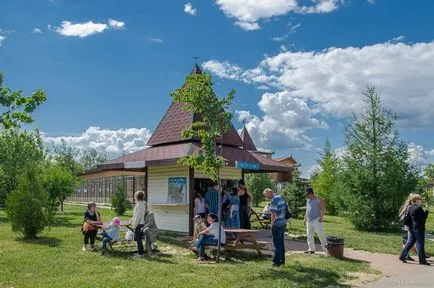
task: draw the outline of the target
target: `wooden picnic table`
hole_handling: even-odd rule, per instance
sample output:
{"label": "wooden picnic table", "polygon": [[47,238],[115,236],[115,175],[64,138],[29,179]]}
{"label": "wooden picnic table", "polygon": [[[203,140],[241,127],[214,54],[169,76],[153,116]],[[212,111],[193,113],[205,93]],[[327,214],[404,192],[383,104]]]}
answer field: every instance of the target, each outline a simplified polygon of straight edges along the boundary
{"label": "wooden picnic table", "polygon": [[269,213],[257,212],[252,209],[251,210],[250,215],[249,217],[251,222],[253,221],[257,221],[261,226],[264,229],[269,229],[271,222],[271,213]]}
{"label": "wooden picnic table", "polygon": [[257,241],[256,236],[257,230],[241,229],[225,229],[225,231],[228,236],[232,234],[236,235],[235,241],[227,241],[225,246],[225,250],[235,250],[248,249],[252,249],[257,251],[258,256],[262,255],[261,249],[263,250],[267,244],[271,242],[261,242]]}

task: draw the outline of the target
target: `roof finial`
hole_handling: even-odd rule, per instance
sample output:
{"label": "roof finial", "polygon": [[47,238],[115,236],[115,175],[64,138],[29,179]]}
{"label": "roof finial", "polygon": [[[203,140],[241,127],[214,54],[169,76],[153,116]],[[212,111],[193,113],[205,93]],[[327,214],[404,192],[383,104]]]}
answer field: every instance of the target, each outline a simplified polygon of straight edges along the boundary
{"label": "roof finial", "polygon": [[195,63],[192,71],[191,74],[202,74],[202,72],[198,64],[197,65],[197,60],[201,58],[198,56],[194,56],[191,58],[195,60]]}

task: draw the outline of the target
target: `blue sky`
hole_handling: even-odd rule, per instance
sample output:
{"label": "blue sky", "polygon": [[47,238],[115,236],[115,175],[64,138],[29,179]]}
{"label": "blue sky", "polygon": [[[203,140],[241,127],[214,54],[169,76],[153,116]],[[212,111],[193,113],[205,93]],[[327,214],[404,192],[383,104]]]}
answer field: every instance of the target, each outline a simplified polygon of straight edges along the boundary
{"label": "blue sky", "polygon": [[234,125],[241,128],[240,119],[244,119],[258,147],[276,150],[276,157],[291,154],[302,164],[304,176],[311,171],[327,136],[336,150],[343,146],[343,129],[349,115],[362,112],[361,91],[368,85],[375,85],[382,96],[386,105],[401,115],[399,127],[403,140],[409,143],[412,159],[421,165],[434,160],[433,128],[434,82],[434,29],[434,1],[342,0],[269,0],[161,1],[67,0],[0,0],[0,70],[6,73],[6,86],[30,93],[41,86],[46,92],[49,100],[36,111],[36,125],[43,131],[47,142],[56,142],[62,137],[79,148],[94,147],[113,155],[141,149],[170,104],[169,92],[182,85],[184,77],[195,63],[191,56],[199,56],[199,64],[214,77],[216,93],[223,95],[233,87],[236,91]]}

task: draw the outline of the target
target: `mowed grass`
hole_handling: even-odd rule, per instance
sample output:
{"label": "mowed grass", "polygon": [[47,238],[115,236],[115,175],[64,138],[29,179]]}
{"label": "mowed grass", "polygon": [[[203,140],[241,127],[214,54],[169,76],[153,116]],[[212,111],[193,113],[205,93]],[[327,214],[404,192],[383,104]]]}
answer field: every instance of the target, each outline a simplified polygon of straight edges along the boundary
{"label": "mowed grass", "polygon": [[[390,233],[377,233],[357,231],[350,222],[350,221],[342,217],[332,216],[326,215],[324,219],[324,231],[327,236],[337,236],[345,239],[345,247],[349,247],[358,250],[363,250],[371,252],[375,252],[400,255],[399,254],[402,250],[402,239],[403,235],[406,235],[406,232]],[[306,238],[306,228],[304,225],[303,220],[297,219],[293,219],[290,225],[287,225],[287,232],[296,239],[304,242]],[[426,230],[428,232],[434,233],[434,215],[429,214],[427,221]],[[434,241],[426,239],[426,250],[428,255],[434,255]],[[253,222],[254,227],[258,228],[259,224]],[[434,206],[429,210],[434,212]],[[258,210],[262,210],[262,208],[258,208]],[[315,240],[319,243],[318,239]]]}
{"label": "mowed grass", "polygon": [[[258,258],[254,253],[237,253],[220,263],[200,264],[196,262],[196,258],[185,246],[176,233],[165,233],[160,236],[158,243],[162,252],[159,256],[137,259],[132,257],[133,251],[112,253],[106,258],[95,252],[81,252],[82,236],[80,229],[84,207],[65,205],[65,214],[60,214],[51,230],[43,233],[38,240],[24,240],[12,232],[4,211],[0,211],[0,287],[171,287],[350,287],[349,283],[358,275],[374,273],[367,264],[352,260],[341,260],[319,256],[307,256],[299,254],[287,256],[287,265],[280,268],[271,268],[271,260],[268,255]],[[103,221],[108,221],[115,215],[108,209],[101,209]],[[130,214],[122,218],[128,219]]]}

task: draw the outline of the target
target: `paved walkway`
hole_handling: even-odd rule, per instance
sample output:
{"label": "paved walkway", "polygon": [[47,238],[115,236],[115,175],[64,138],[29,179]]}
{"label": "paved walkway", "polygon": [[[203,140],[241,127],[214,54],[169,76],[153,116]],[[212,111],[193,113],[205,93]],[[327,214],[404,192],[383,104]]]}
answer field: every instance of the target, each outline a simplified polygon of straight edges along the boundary
{"label": "paved walkway", "polygon": [[[429,261],[433,266],[428,266],[418,265],[418,261],[406,264],[400,262],[397,255],[377,253],[373,253],[365,251],[356,250],[349,248],[345,248],[344,255],[347,258],[363,261],[370,264],[372,268],[379,271],[383,274],[379,280],[360,286],[363,288],[384,288],[391,287],[414,288],[434,288],[434,260],[430,258]],[[300,253],[307,249],[307,243],[303,241],[295,241],[285,238],[285,247],[287,251],[287,254],[296,253]],[[261,241],[270,241],[271,237],[271,231],[261,231],[257,233],[257,239]],[[321,251],[321,247],[317,244],[317,251]],[[317,253],[324,255],[324,252]],[[413,258],[417,261],[417,256]]]}

